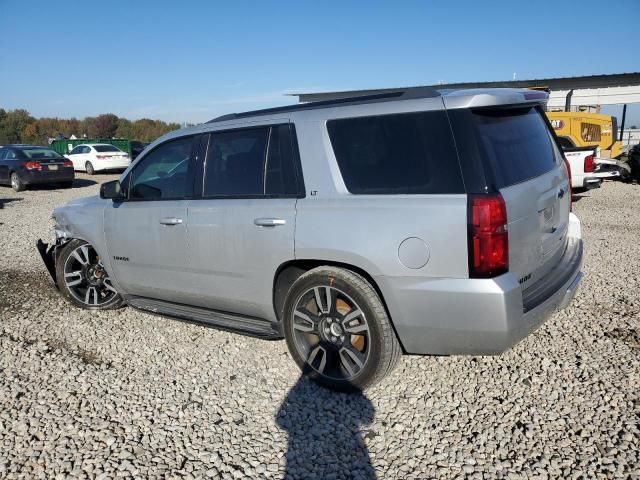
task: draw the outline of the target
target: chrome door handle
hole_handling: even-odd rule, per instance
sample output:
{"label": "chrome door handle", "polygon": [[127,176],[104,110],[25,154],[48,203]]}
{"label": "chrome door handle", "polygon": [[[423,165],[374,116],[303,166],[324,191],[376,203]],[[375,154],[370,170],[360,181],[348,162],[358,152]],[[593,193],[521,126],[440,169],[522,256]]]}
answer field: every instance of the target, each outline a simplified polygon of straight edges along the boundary
{"label": "chrome door handle", "polygon": [[255,219],[254,220],[254,224],[258,226],[273,227],[286,224],[286,220],[285,219],[277,218],[257,218]]}
{"label": "chrome door handle", "polygon": [[168,217],[160,219],[160,224],[167,225],[178,225],[183,223],[183,221],[181,218],[171,217]]}

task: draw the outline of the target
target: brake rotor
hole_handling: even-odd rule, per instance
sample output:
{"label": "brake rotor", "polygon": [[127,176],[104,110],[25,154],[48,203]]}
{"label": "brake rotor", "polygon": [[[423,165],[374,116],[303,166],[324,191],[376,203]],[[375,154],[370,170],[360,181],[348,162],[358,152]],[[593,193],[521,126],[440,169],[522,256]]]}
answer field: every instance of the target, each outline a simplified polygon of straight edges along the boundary
{"label": "brake rotor", "polygon": [[[351,345],[359,351],[363,352],[365,348],[365,337],[361,335],[355,335],[351,334]],[[336,302],[336,307],[339,313],[344,316],[351,310],[351,306],[345,301],[339,298]]]}

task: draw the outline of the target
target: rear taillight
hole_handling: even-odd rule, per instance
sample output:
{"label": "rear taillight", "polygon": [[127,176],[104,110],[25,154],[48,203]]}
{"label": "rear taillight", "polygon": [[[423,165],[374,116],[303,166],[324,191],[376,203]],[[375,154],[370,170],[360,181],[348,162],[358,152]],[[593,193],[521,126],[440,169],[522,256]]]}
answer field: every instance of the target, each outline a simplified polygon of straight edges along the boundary
{"label": "rear taillight", "polygon": [[96,158],[99,159],[105,159],[110,158],[110,156],[104,155],[96,155]]}
{"label": "rear taillight", "polygon": [[508,271],[508,239],[506,207],[502,195],[498,194],[488,195],[468,195],[468,237],[469,277],[474,278],[485,278],[494,277]]}
{"label": "rear taillight", "polygon": [[69,160],[66,160],[63,162],[63,166],[66,167],[73,167],[73,162]]}
{"label": "rear taillight", "polygon": [[[572,211],[572,179],[571,168],[569,163],[566,158],[565,156],[564,158],[564,163],[567,171],[568,177],[568,182],[569,196],[570,204],[569,202],[570,207],[570,211]],[[586,159],[585,162],[586,164]]]}
{"label": "rear taillight", "polygon": [[25,169],[30,170],[42,170],[42,166],[41,163],[33,161],[28,161],[22,164],[22,165]]}
{"label": "rear taillight", "polygon": [[584,172],[586,173],[590,173],[594,171],[594,159],[593,155],[590,155],[585,157],[584,162]]}

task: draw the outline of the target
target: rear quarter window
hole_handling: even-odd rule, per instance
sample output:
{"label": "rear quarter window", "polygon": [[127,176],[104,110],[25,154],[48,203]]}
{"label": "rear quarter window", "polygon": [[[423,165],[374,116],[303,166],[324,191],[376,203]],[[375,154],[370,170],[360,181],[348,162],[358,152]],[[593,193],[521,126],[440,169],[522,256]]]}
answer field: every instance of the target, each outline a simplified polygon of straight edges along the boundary
{"label": "rear quarter window", "polygon": [[[482,109],[467,111],[450,112],[457,143],[475,142],[476,150],[482,158],[485,167],[489,169],[497,188],[504,188],[543,175],[558,166],[553,137],[541,111],[534,106],[524,108]],[[459,122],[472,123],[472,128],[464,128]],[[461,162],[473,160],[462,157]],[[469,133],[462,134],[463,130]]]}
{"label": "rear quarter window", "polygon": [[430,194],[465,193],[455,147],[445,111],[433,111],[331,120],[327,122],[327,128],[336,159],[346,187],[352,194]]}

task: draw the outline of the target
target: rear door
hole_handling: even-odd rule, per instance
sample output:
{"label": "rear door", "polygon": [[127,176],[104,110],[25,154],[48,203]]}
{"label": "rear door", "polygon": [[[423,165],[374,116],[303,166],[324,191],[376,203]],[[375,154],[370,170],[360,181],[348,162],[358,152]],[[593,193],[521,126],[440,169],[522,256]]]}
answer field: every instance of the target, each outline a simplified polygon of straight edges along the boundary
{"label": "rear door", "polygon": [[570,205],[570,194],[569,179],[563,159],[541,110],[537,107],[526,106],[518,108],[496,108],[478,109],[453,115],[466,117],[474,126],[476,144],[488,174],[490,189],[499,191],[503,196],[507,210],[509,245],[509,269],[521,282],[524,289],[546,274],[563,254],[566,244]]}
{"label": "rear door", "polygon": [[273,282],[275,273],[281,264],[294,258],[294,239],[297,197],[304,191],[298,169],[293,127],[286,124],[215,132],[211,133],[206,144],[206,159],[201,180],[196,182],[202,185],[202,198],[189,202],[189,220],[190,268],[193,273],[189,289],[192,295],[190,304],[262,318],[273,319]]}

